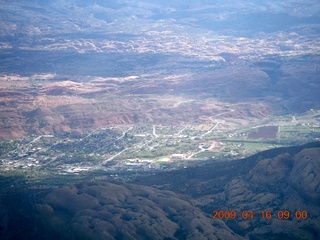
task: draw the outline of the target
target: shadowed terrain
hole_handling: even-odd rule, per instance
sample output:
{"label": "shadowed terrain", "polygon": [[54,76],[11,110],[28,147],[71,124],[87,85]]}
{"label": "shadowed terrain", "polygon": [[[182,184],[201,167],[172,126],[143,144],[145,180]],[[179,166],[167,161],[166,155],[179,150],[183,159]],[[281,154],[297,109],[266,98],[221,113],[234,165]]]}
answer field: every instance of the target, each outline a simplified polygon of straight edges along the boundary
{"label": "shadowed terrain", "polygon": [[[209,213],[215,210],[235,210],[239,213],[244,210],[253,211],[258,219],[247,219],[227,220],[227,225],[238,234],[255,239],[294,239],[318,239],[320,231],[319,221],[320,201],[320,148],[319,143],[310,144],[307,148],[296,147],[276,149],[263,152],[246,159],[209,164],[204,167],[197,167],[139,179],[135,183],[147,184],[162,189],[166,189],[190,195],[197,200],[198,206],[205,212]],[[278,210],[288,210],[292,213],[289,220],[280,220],[277,215]],[[308,216],[307,220],[296,219],[294,215],[296,210],[307,210]],[[271,220],[261,218],[261,211],[272,210],[273,215]]]}
{"label": "shadowed terrain", "polygon": [[[305,146],[275,149],[266,151],[245,159],[215,163],[205,165],[136,179],[134,184],[99,181],[86,181],[45,190],[30,189],[27,184],[9,188],[4,188],[1,197],[0,235],[2,239],[23,239],[27,236],[33,239],[54,239],[58,238],[69,239],[208,239],[319,239],[320,186],[320,150],[319,141]],[[239,216],[235,219],[212,219],[212,210],[235,210]],[[242,210],[253,211],[256,218],[243,219],[240,214]],[[287,219],[280,219],[276,213],[280,210],[288,210],[292,215]],[[305,210],[308,215],[306,219],[297,219],[295,212]],[[268,219],[261,216],[261,211],[272,211],[272,218]],[[2,186],[10,185],[10,179],[1,179]]]}
{"label": "shadowed terrain", "polygon": [[199,208],[195,207],[193,201],[188,197],[170,191],[158,190],[154,188],[139,185],[114,183],[94,181],[65,186],[53,190],[48,193],[31,191],[26,192],[22,190],[2,198],[1,213],[2,211],[0,233],[1,239],[25,239],[25,235],[30,239],[72,239],[220,239],[243,239],[237,235],[222,221],[212,222],[209,214],[202,212]]}

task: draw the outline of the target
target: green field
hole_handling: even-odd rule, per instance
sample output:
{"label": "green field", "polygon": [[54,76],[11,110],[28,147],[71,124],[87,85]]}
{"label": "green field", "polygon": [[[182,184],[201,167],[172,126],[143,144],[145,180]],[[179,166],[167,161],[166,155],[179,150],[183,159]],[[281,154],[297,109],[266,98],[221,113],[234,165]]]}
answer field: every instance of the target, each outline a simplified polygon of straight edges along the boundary
{"label": "green field", "polygon": [[199,158],[211,158],[220,157],[224,155],[226,153],[221,152],[217,152],[203,151],[205,152],[201,152],[197,154],[194,156],[192,157]]}

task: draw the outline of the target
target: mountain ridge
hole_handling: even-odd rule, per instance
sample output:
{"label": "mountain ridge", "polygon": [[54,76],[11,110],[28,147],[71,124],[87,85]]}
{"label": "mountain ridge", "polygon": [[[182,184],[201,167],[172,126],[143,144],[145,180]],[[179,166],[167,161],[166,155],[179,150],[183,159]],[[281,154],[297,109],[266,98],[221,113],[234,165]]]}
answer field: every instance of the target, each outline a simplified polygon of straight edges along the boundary
{"label": "mountain ridge", "polygon": [[[0,210],[3,214],[1,219],[0,236],[10,239],[12,233],[18,240],[27,235],[35,239],[39,236],[47,235],[49,239],[59,236],[68,236],[70,240],[82,236],[92,240],[103,236],[112,239],[126,236],[130,239],[147,239],[153,234],[162,239],[166,237],[173,239],[250,239],[318,239],[320,231],[318,224],[320,220],[318,213],[320,209],[319,201],[320,193],[319,189],[320,181],[320,141],[301,146],[282,148],[265,151],[245,159],[220,162],[143,177],[139,177],[130,183],[126,183],[114,181],[80,181],[55,188],[44,190],[31,189],[27,187],[6,189],[6,194],[0,194]],[[235,220],[220,218],[212,219],[214,210],[221,211],[236,211],[238,216]],[[284,211],[290,211],[290,219],[280,219]],[[305,219],[296,219],[304,210],[308,215]],[[252,219],[243,214],[245,210],[257,218]],[[12,231],[19,225],[21,230],[14,235]],[[266,219],[266,211],[272,214],[272,218]],[[120,228],[124,230],[131,226],[127,233],[121,232]],[[310,172],[314,174],[313,178],[308,177]],[[145,230],[144,234],[140,233],[141,227]],[[30,223],[37,227],[30,228]],[[143,220],[146,225],[139,224]],[[171,227],[165,227],[168,223]]]}

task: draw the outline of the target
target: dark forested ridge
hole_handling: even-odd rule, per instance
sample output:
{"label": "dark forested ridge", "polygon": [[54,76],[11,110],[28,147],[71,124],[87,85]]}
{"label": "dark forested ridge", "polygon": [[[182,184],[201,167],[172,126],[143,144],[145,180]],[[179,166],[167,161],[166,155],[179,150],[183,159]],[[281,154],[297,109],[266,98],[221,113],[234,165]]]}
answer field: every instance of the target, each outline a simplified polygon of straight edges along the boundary
{"label": "dark forested ridge", "polygon": [[[155,237],[159,239],[304,239],[319,239],[319,222],[320,200],[320,142],[315,142],[302,146],[283,148],[265,151],[242,160],[213,163],[205,165],[136,179],[133,184],[102,181],[87,181],[44,190],[28,188],[27,182],[20,186],[14,185],[16,178],[2,178],[0,210],[0,233],[1,239],[89,239],[149,239]],[[240,217],[234,220],[221,219],[212,219],[212,210],[235,210]],[[277,212],[287,209],[292,214],[288,220],[279,219]],[[242,219],[241,214],[244,210],[253,212],[257,219]],[[308,214],[307,219],[296,219],[296,211],[305,210]],[[262,218],[261,211],[272,211],[272,219]]]}
{"label": "dark forested ridge", "polygon": [[[236,210],[239,215],[243,210],[253,211],[256,219],[247,220],[241,219],[227,221],[227,225],[234,231],[242,236],[247,236],[251,239],[293,239],[318,239],[320,230],[317,224],[319,220],[320,202],[320,142],[316,142],[300,146],[281,148],[265,151],[244,159],[207,164],[207,165],[138,179],[134,182],[190,195],[197,200],[197,206],[205,212],[210,213],[214,210]],[[308,218],[302,221],[295,218],[296,211],[307,210]],[[280,220],[277,213],[287,209],[290,213],[290,218],[286,220]],[[261,219],[261,211],[270,210],[273,214],[271,220]]]}

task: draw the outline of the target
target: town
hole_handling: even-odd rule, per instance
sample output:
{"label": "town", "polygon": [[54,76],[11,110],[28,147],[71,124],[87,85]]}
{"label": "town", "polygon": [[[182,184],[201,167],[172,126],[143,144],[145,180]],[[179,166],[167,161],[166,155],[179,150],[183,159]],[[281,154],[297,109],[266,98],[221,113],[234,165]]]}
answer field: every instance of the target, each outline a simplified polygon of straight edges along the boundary
{"label": "town", "polygon": [[161,125],[118,125],[105,127],[88,133],[73,132],[59,136],[52,135],[28,136],[18,140],[3,141],[0,145],[1,152],[0,167],[1,174],[22,173],[34,180],[51,174],[66,175],[86,175],[94,173],[92,176],[101,178],[105,174],[117,177],[120,174],[125,175],[133,172],[142,173],[173,170],[203,164],[207,161],[216,161],[240,159],[251,155],[259,151],[284,146],[296,145],[319,140],[320,136],[320,111],[311,109],[306,115],[296,116],[272,117],[243,126],[230,127],[229,118],[212,119],[212,123],[199,124],[171,125],[167,126]]}

